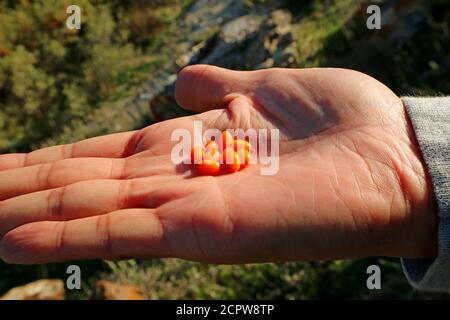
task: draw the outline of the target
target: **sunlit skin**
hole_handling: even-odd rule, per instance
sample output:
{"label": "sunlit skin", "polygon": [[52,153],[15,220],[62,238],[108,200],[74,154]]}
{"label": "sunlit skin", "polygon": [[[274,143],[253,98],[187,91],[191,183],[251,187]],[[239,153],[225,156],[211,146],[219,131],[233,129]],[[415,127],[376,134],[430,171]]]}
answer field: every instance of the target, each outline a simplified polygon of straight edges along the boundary
{"label": "sunlit skin", "polygon": [[[412,258],[430,256],[436,253],[437,217],[432,190],[414,135],[401,100],[385,86],[367,75],[343,69],[273,69],[245,72],[232,71],[210,66],[199,65],[185,68],[179,75],[176,87],[176,98],[180,105],[199,114],[158,123],[142,130],[96,138],[74,144],[39,150],[29,154],[0,155],[0,257],[7,262],[27,264],[78,259],[144,257],[177,257],[197,261],[219,263],[314,260],[363,257],[380,255]],[[279,172],[272,176],[261,176],[259,163],[232,174],[209,176],[196,175],[191,169],[174,165],[169,156],[174,145],[170,138],[174,129],[183,128],[193,131],[194,120],[202,120],[204,128],[280,129],[280,154]]]}

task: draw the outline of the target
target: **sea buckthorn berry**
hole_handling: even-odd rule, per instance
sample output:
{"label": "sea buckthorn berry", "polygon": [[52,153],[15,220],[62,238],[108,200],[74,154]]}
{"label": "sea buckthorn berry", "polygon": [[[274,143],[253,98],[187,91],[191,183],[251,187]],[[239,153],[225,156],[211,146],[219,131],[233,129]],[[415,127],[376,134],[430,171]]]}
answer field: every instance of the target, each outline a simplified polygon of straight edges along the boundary
{"label": "sea buckthorn berry", "polygon": [[234,149],[235,151],[239,151],[240,149],[244,149],[250,151],[252,150],[251,144],[248,141],[236,139],[235,141],[234,139]]}
{"label": "sea buckthorn berry", "polygon": [[227,148],[223,151],[222,155],[223,165],[222,165],[226,172],[235,172],[239,171],[240,167],[240,161],[238,155],[233,148]]}
{"label": "sea buckthorn berry", "polygon": [[219,148],[217,143],[215,141],[211,140],[209,140],[205,145],[204,149],[206,153],[211,151],[215,151],[219,152]]}
{"label": "sea buckthorn berry", "polygon": [[249,141],[236,139],[235,141],[234,139],[234,148],[237,153],[240,160],[241,166],[240,170],[247,166],[250,162],[251,155],[251,151],[253,151],[252,145],[248,142]]}
{"label": "sea buckthorn berry", "polygon": [[218,161],[220,156],[220,154],[218,150],[216,149],[212,149],[210,150],[205,150],[203,154],[203,159],[206,160],[206,159]]}
{"label": "sea buckthorn berry", "polygon": [[206,159],[210,159],[219,160],[219,157],[220,155],[218,146],[216,142],[212,140],[210,140],[205,144],[203,158]]}
{"label": "sea buckthorn berry", "polygon": [[222,132],[220,138],[219,137],[219,142],[218,144],[221,149],[224,150],[228,147],[233,145],[234,142],[233,137],[230,132],[229,132],[225,130],[225,131]]}
{"label": "sea buckthorn berry", "polygon": [[236,172],[245,167],[250,163],[251,153],[254,151],[250,143],[246,140],[234,139],[232,135],[227,131],[223,131],[218,142],[213,140],[203,141],[203,147],[194,147],[191,151],[191,157],[192,163],[195,163],[200,174],[207,175],[216,175],[222,172],[226,172],[231,173]]}
{"label": "sea buckthorn berry", "polygon": [[221,166],[219,162],[215,160],[211,159],[204,159],[202,163],[198,164],[197,168],[200,173],[204,175],[214,175],[218,174],[221,168]]}
{"label": "sea buckthorn berry", "polygon": [[202,162],[204,155],[204,151],[202,147],[193,147],[191,150],[191,163],[194,164],[198,164]]}
{"label": "sea buckthorn berry", "polygon": [[242,169],[246,167],[250,162],[251,155],[250,150],[246,149],[240,149],[235,153],[237,153],[240,163],[240,169]]}

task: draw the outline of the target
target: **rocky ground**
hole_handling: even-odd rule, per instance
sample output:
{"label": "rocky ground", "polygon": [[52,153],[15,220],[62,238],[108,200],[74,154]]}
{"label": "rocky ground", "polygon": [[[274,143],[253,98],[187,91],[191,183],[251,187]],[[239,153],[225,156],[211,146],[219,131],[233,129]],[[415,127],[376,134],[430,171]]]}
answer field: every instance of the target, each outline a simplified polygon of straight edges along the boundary
{"label": "rocky ground", "polygon": [[[42,279],[29,283],[25,285],[16,287],[10,290],[0,297],[0,300],[64,300],[66,297],[65,283],[61,280],[57,279]],[[144,300],[145,298],[142,288],[136,285],[126,285],[104,280],[100,280],[96,282],[92,295],[88,298],[96,300]]]}
{"label": "rocky ground", "polygon": [[[328,17],[325,12],[323,31],[329,39],[315,39],[307,35],[302,39],[303,30],[309,31],[310,24],[317,21],[302,16],[309,11],[314,18],[314,1],[305,1],[301,4],[295,4],[295,1],[269,1],[270,5],[249,7],[245,6],[242,1],[229,0],[225,1],[202,0],[194,2],[179,24],[180,30],[184,30],[174,52],[182,52],[167,69],[162,77],[158,78],[157,83],[151,81],[144,93],[135,100],[149,102],[151,115],[156,122],[185,114],[177,105],[173,98],[174,86],[177,71],[187,65],[196,64],[210,64],[238,70],[251,70],[274,67],[295,67],[320,66],[320,62],[314,61],[314,57],[327,56],[327,52],[322,52],[320,45],[307,42],[332,42],[333,33],[337,35],[343,34],[345,41],[353,40],[356,44],[350,51],[358,50],[357,44],[371,42],[372,46],[381,45],[400,49],[411,44],[420,31],[425,20],[430,18],[430,4],[425,1],[416,0],[410,1],[395,0],[387,1],[342,1],[343,6],[335,5]],[[368,16],[366,12],[367,5],[374,3],[383,4],[382,29],[370,33],[365,27],[365,22]],[[336,57],[331,53],[326,64],[353,68],[375,73],[363,63],[359,66],[354,64],[350,55],[348,59],[344,57]],[[449,56],[444,56],[440,62],[438,70],[427,70],[418,76],[423,80],[434,76],[443,75],[449,68]],[[363,29],[364,35],[359,34],[353,37],[345,32],[352,33],[356,29]],[[361,47],[361,55],[364,55],[365,47]],[[383,57],[379,57],[379,64],[384,62]],[[342,29],[332,30],[338,27]]]}

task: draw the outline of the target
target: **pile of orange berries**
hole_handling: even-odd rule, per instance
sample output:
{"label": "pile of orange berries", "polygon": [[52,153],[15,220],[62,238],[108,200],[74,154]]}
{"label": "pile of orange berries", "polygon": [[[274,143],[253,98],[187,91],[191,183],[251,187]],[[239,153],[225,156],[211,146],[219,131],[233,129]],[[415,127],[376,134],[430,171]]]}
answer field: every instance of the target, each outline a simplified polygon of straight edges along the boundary
{"label": "pile of orange berries", "polygon": [[205,175],[216,175],[222,173],[231,173],[236,172],[244,168],[249,164],[252,148],[251,144],[248,141],[236,139],[227,131],[223,131],[218,142],[211,140],[207,141],[202,147],[193,147],[191,151],[191,163],[195,164],[199,173]]}

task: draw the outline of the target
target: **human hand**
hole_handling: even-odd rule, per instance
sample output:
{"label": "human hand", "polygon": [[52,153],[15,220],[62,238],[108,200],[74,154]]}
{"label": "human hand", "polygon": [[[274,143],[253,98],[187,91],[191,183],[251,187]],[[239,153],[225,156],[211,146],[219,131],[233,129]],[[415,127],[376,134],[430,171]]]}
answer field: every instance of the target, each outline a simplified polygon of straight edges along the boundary
{"label": "human hand", "polygon": [[[132,257],[176,257],[202,262],[225,263],[352,258],[377,255],[412,257],[430,256],[436,252],[437,233],[432,190],[410,125],[401,100],[385,86],[370,77],[354,71],[338,69],[274,69],[246,72],[238,72],[200,64],[184,69],[177,80],[176,97],[181,106],[202,113],[155,124],[139,131],[94,138],[74,144],[43,149],[27,154],[0,155],[0,257],[7,262],[24,264],[95,258],[118,259]],[[261,176],[258,163],[231,175],[190,177],[171,161],[171,133],[178,128],[192,129],[193,120],[202,120],[204,128],[263,128],[280,130],[279,172],[272,176]]]}

